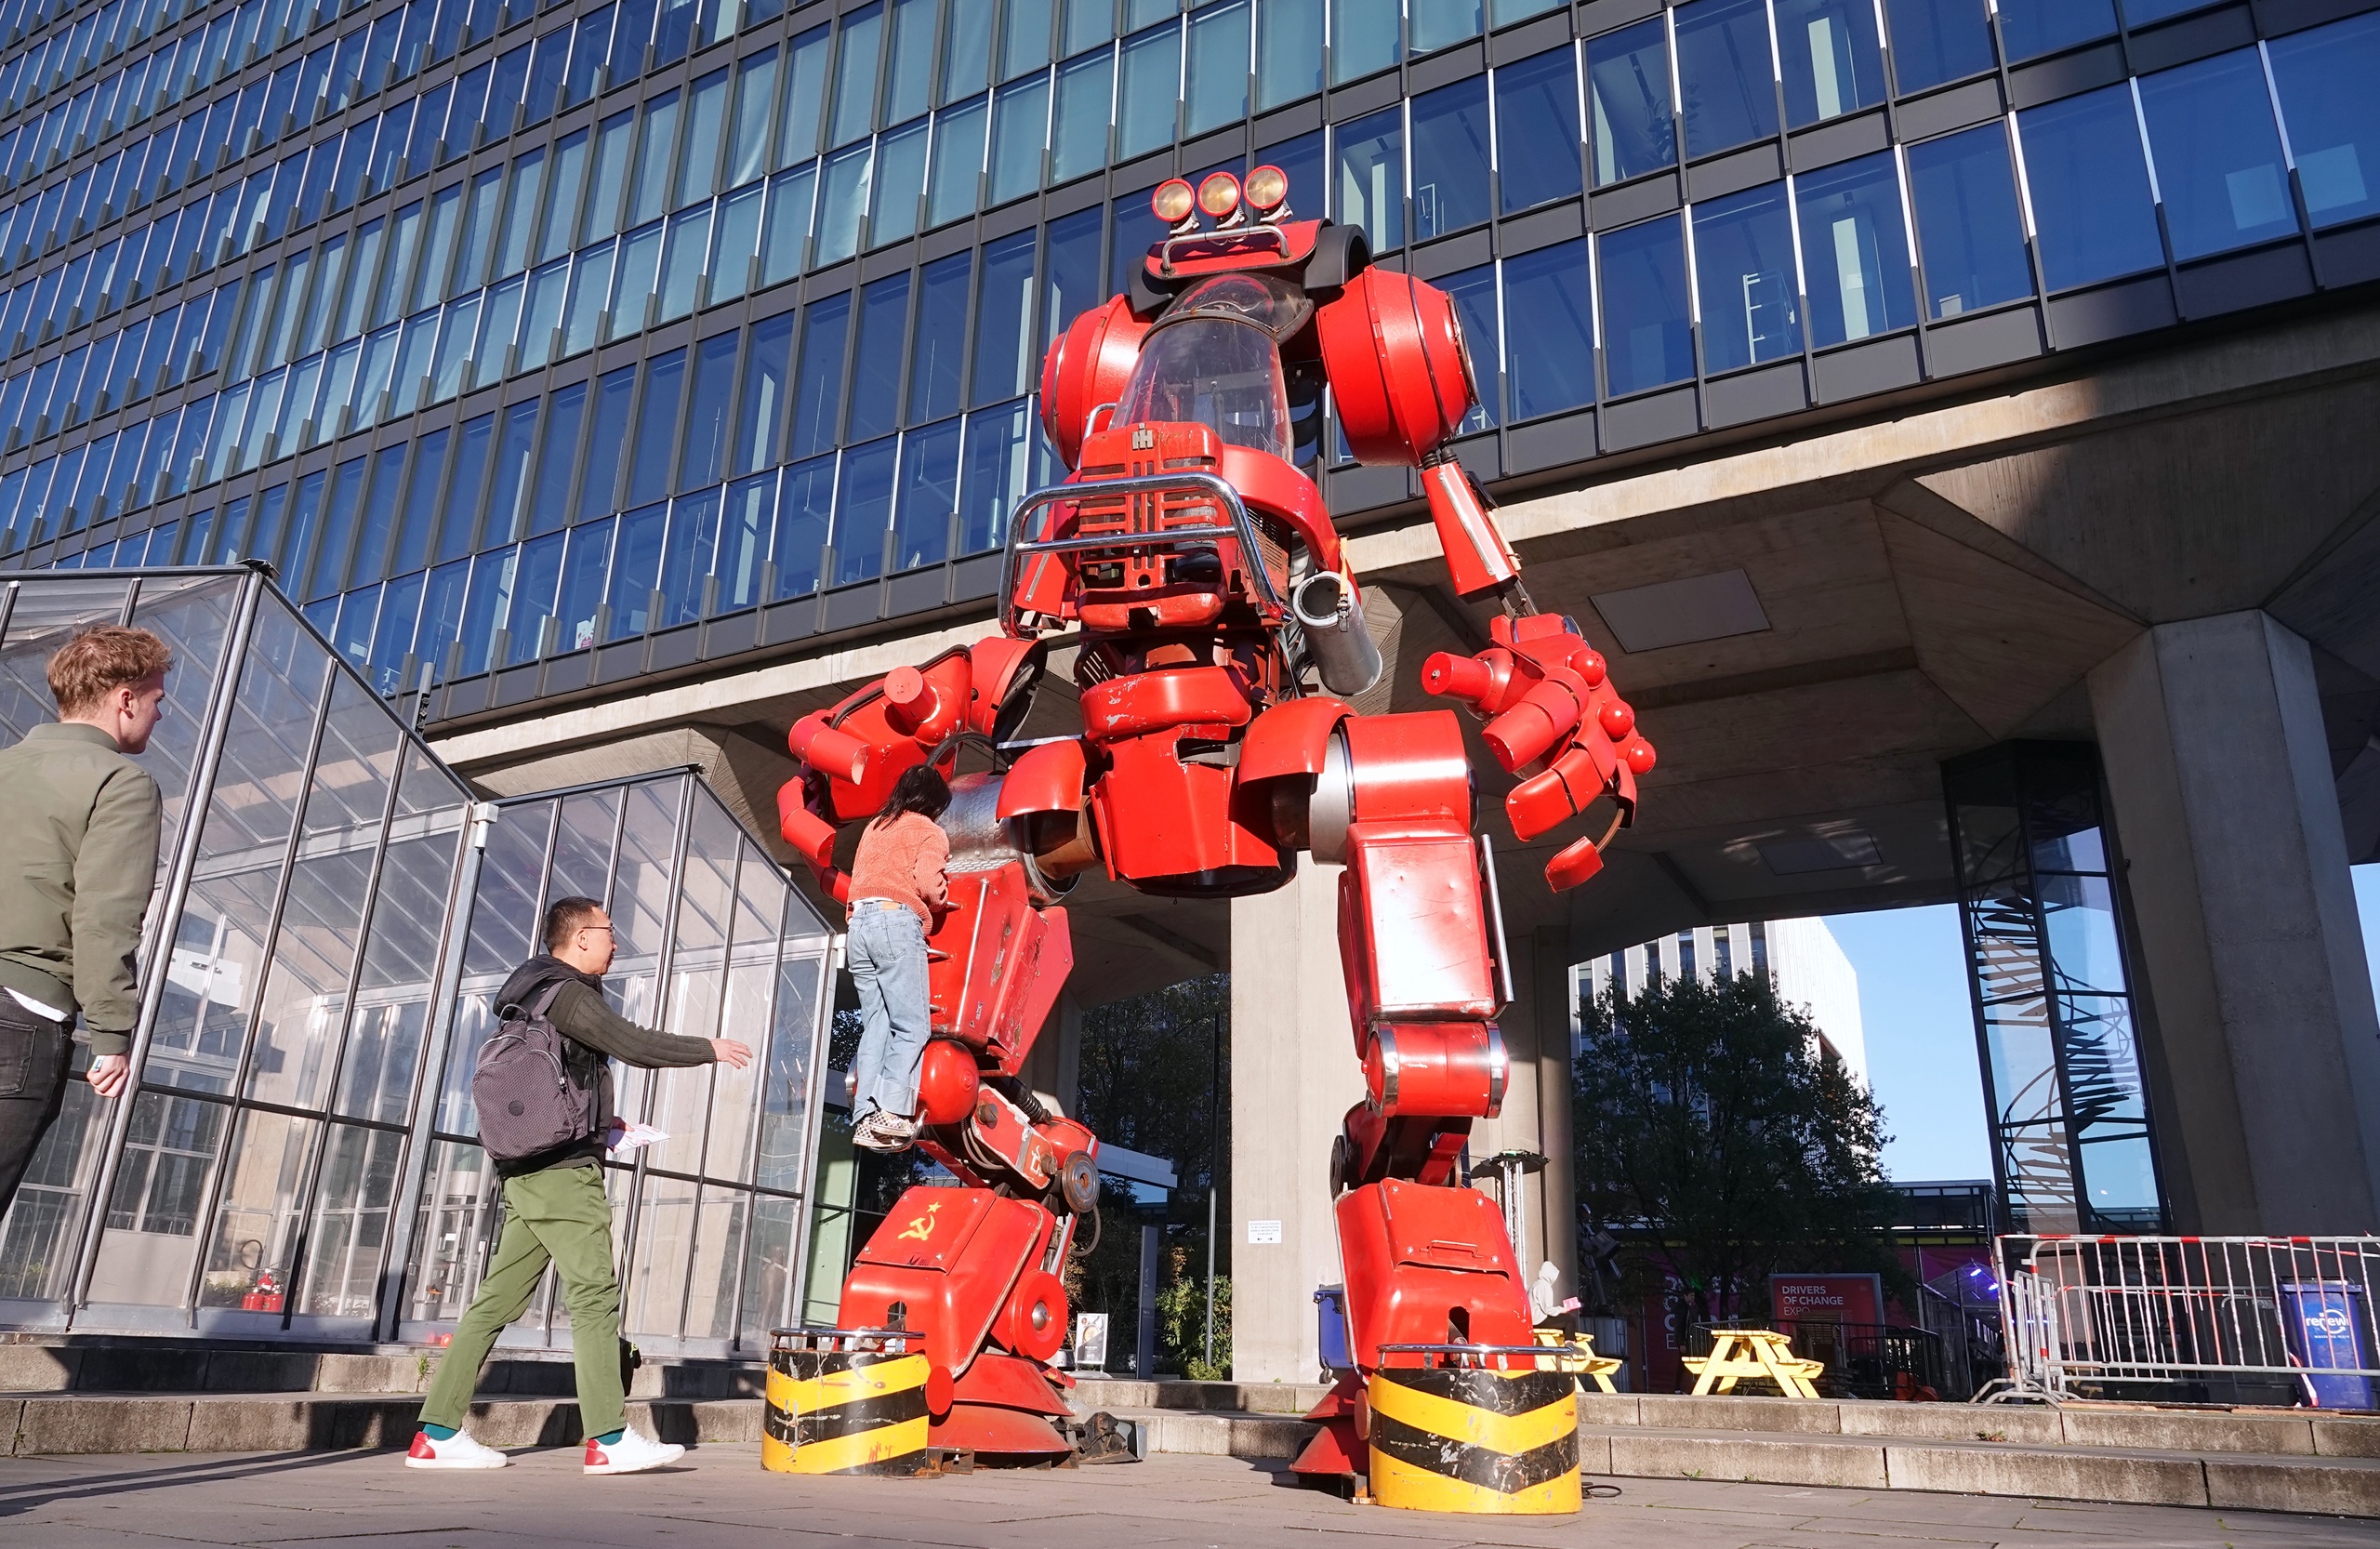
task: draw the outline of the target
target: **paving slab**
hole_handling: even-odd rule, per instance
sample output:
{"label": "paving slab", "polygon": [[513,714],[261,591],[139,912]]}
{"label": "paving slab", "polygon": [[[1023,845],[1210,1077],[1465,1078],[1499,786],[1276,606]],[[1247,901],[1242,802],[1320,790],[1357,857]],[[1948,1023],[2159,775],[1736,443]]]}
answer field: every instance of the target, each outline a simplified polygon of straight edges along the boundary
{"label": "paving slab", "polygon": [[1435,1549],[2380,1549],[2380,1523],[2235,1510],[2075,1504],[1686,1479],[1620,1480],[1617,1498],[1591,1500],[1578,1515],[1553,1518],[1492,1518],[1393,1512],[1292,1486],[1279,1469],[1216,1457],[1162,1457],[1144,1463],[1067,1471],[989,1472],[929,1480],[815,1479],[765,1474],[750,1443],[698,1447],[678,1469],[628,1478],[586,1478],[575,1449],[525,1450],[504,1471],[429,1475],[408,1471],[389,1452],[22,1458],[0,1461],[0,1544],[56,1549],[166,1549],[170,1545],[408,1545],[425,1549],[1276,1549],[1276,1545],[1387,1545]]}

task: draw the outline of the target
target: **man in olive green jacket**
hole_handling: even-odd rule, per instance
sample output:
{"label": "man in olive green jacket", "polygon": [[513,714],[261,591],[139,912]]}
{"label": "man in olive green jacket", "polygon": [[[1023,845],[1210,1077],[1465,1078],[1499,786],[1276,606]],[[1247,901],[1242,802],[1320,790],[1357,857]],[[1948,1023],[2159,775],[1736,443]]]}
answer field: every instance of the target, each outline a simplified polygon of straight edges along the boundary
{"label": "man in olive green jacket", "polygon": [[157,863],[162,802],[156,781],[127,756],[143,752],[161,716],[171,651],[148,630],[106,626],[83,631],[51,656],[46,673],[60,716],[0,754],[0,791],[6,794],[7,820],[0,824],[0,1212],[12,1198],[40,1141],[61,1110],[73,1055],[70,1031],[79,1011],[89,1032],[94,1056],[86,1078],[100,1097],[116,1097],[129,1081],[129,1039],[138,1016],[136,955]]}

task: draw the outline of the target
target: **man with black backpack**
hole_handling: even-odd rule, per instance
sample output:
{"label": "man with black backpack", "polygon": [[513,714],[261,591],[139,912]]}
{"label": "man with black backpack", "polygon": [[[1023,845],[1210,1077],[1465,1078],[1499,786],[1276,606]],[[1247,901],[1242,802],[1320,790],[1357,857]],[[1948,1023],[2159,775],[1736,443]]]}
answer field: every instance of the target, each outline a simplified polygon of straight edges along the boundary
{"label": "man with black backpack", "polygon": [[545,952],[525,961],[505,983],[494,1002],[502,1024],[483,1047],[473,1082],[483,1141],[503,1182],[505,1225],[493,1258],[432,1381],[406,1463],[409,1467],[488,1469],[505,1466],[507,1454],[475,1441],[462,1430],[480,1370],[500,1331],[527,1309],[549,1259],[556,1266],[571,1319],[578,1404],[586,1438],[584,1473],[628,1474],[667,1465],[683,1452],[627,1427],[619,1332],[620,1295],[611,1244],[612,1213],[601,1166],[614,1116],[609,1058],[649,1069],[720,1062],[741,1070],[753,1055],[740,1041],[679,1037],[638,1026],[610,1010],[601,982],[616,951],[612,921],[595,900],[568,896],[550,905],[543,920]]}

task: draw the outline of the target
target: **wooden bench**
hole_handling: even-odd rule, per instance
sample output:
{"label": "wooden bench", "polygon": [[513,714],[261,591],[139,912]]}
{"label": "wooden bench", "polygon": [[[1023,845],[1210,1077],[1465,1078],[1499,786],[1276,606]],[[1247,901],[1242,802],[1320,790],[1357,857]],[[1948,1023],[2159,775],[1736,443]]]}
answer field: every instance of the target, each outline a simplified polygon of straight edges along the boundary
{"label": "wooden bench", "polygon": [[1813,1398],[1820,1397],[1810,1381],[1824,1372],[1824,1363],[1793,1357],[1788,1336],[1773,1331],[1752,1329],[1714,1330],[1712,1349],[1708,1357],[1683,1358],[1685,1368],[1698,1376],[1694,1395],[1732,1394],[1739,1379],[1766,1377],[1776,1382],[1783,1396]]}

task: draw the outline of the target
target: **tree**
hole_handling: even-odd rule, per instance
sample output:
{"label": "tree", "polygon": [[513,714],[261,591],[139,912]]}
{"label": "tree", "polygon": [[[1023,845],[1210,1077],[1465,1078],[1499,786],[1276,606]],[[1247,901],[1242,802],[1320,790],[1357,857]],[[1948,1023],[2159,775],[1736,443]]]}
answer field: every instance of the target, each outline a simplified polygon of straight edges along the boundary
{"label": "tree", "polygon": [[1584,1048],[1574,1070],[1578,1196],[1589,1217],[1633,1238],[1644,1259],[1682,1281],[1696,1319],[1766,1312],[1767,1276],[1776,1271],[1874,1271],[1896,1291],[1914,1294],[1885,1234],[1896,1201],[1879,1163],[1884,1114],[1872,1097],[1820,1043],[1805,1012],[1780,1002],[1767,974],[1747,973],[1727,978],[1657,981],[1631,1000],[1619,985],[1582,1009]]}
{"label": "tree", "polygon": [[[1186,1371],[1188,1357],[1202,1352],[1209,1189],[1217,1191],[1217,1366],[1228,1367],[1228,1325],[1223,1306],[1229,1264],[1229,978],[1219,973],[1088,1010],[1084,1015],[1079,1061],[1078,1116],[1103,1141],[1170,1161],[1178,1182],[1165,1203],[1127,1198],[1121,1189],[1109,1189],[1101,1204],[1095,1238],[1087,1225],[1067,1269],[1067,1289],[1078,1310],[1109,1310],[1111,1361],[1129,1360],[1137,1333],[1141,1226],[1157,1224],[1164,1234],[1159,1254],[1160,1361],[1166,1370]],[[1164,1327],[1166,1297],[1195,1299],[1197,1315],[1186,1344]],[[1222,1115],[1215,1113],[1213,1064],[1220,1048]]]}

